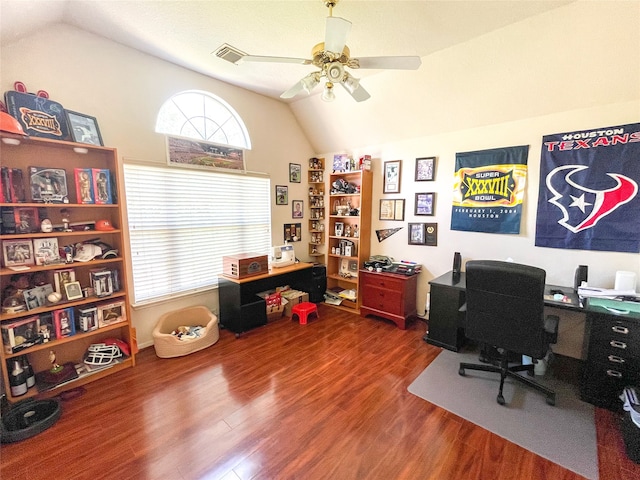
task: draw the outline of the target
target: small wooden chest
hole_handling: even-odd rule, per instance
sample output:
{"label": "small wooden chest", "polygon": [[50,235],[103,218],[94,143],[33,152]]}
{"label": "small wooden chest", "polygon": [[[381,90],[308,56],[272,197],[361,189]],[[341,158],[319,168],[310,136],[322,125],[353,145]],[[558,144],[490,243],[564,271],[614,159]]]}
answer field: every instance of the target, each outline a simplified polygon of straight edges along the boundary
{"label": "small wooden chest", "polygon": [[229,277],[239,279],[268,273],[268,256],[254,253],[246,253],[242,254],[239,254],[227,256],[223,256],[223,274]]}

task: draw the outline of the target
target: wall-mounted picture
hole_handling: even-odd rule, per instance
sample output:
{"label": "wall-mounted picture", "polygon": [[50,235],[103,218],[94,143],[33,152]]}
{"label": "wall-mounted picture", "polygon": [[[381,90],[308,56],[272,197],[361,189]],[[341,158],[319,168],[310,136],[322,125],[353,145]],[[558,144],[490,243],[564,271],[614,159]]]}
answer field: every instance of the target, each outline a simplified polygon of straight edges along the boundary
{"label": "wall-mounted picture", "polygon": [[415,175],[415,181],[433,181],[435,176],[436,161],[436,157],[426,157],[422,158],[416,158]]}
{"label": "wall-mounted picture", "polygon": [[303,201],[301,200],[293,200],[292,203],[292,218],[303,218]]}
{"label": "wall-mounted picture", "polygon": [[402,160],[396,160],[394,161],[388,161],[384,162],[383,193],[387,194],[392,193],[400,193],[401,177],[401,172]]}
{"label": "wall-mounted picture", "polygon": [[417,215],[433,216],[435,209],[435,193],[431,192],[427,193],[415,193],[415,210],[414,214]]}
{"label": "wall-mounted picture", "polygon": [[409,223],[408,226],[409,229],[408,234],[408,241],[409,245],[425,245],[425,229],[423,223]]}
{"label": "wall-mounted picture", "polygon": [[204,169],[218,169],[245,170],[244,159],[244,151],[241,149],[209,142],[195,140],[186,138],[167,136],[168,165]]}
{"label": "wall-mounted picture", "polygon": [[72,138],[74,142],[103,146],[104,146],[96,118],[88,115],[68,110],[66,110],[67,119]]}
{"label": "wall-mounted picture", "polygon": [[290,163],[289,166],[289,181],[292,183],[301,183],[301,165],[299,164]]}
{"label": "wall-mounted picture", "polygon": [[302,230],[301,223],[291,223],[289,224],[284,224],[284,240],[288,242],[294,242],[301,241],[302,237]]}
{"label": "wall-mounted picture", "polygon": [[379,220],[390,220],[403,221],[404,219],[405,199],[380,199],[380,209]]}
{"label": "wall-mounted picture", "polygon": [[286,186],[280,185],[276,185],[275,189],[276,201],[276,205],[287,205],[288,203],[288,187]]}
{"label": "wall-mounted picture", "polygon": [[425,229],[425,246],[437,246],[437,223],[424,223]]}

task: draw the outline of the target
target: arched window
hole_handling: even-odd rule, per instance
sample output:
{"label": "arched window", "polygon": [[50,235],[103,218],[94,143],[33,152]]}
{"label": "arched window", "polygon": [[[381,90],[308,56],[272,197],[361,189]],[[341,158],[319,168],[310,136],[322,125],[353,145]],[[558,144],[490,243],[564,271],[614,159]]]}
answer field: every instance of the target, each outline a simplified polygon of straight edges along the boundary
{"label": "arched window", "polygon": [[[246,252],[269,253],[271,239],[270,180],[268,175],[220,169],[191,169],[168,165],[163,161],[153,165],[125,162],[124,169],[135,306],[203,291],[217,286],[217,275],[223,271],[223,256]],[[157,116],[156,132],[246,149],[250,149],[250,140],[243,122],[237,114],[226,102],[206,92],[190,91],[177,94],[164,103]]]}
{"label": "arched window", "polygon": [[251,150],[251,143],[245,126],[241,119],[232,107],[223,100],[210,93],[192,90],[178,93],[165,102],[158,113],[155,132],[182,136]]}

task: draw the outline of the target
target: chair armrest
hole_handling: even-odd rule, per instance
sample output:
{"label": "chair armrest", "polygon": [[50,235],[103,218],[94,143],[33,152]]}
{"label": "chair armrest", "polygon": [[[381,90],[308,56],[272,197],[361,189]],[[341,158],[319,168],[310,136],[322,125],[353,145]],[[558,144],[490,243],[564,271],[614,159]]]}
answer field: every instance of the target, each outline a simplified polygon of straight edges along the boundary
{"label": "chair armrest", "polygon": [[545,319],[545,323],[544,328],[550,343],[554,344],[557,343],[558,332],[559,318],[557,315],[548,315]]}

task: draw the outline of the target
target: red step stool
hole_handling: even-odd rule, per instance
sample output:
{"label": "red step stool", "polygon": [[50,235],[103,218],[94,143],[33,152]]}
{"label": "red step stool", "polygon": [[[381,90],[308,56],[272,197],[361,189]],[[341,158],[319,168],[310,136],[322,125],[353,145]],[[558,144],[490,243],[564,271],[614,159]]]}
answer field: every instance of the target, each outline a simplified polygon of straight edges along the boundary
{"label": "red step stool", "polygon": [[316,317],[319,318],[319,316],[316,304],[309,302],[302,302],[292,307],[292,320],[295,315],[298,315],[300,325],[306,325],[309,314],[315,313]]}

